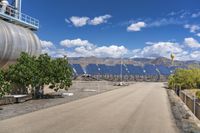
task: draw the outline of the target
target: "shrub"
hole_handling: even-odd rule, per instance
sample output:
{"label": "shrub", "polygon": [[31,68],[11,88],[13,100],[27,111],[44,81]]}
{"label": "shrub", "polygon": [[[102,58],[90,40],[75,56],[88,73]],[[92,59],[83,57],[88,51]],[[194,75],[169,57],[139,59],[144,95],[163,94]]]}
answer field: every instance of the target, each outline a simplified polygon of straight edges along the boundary
{"label": "shrub", "polygon": [[10,92],[10,83],[5,80],[4,73],[1,69],[0,72],[0,98],[4,96],[5,94]]}
{"label": "shrub", "polygon": [[200,88],[200,69],[194,68],[196,69],[177,69],[174,74],[169,76],[168,81],[169,88],[176,88],[174,87],[178,88],[180,87],[182,89],[189,89]]}
{"label": "shrub", "polygon": [[44,86],[45,85],[51,85],[51,88],[56,90],[61,89],[66,89],[70,86],[72,85],[71,77],[72,75],[72,71],[70,66],[66,58],[61,58],[53,59],[49,56],[47,54],[43,54],[38,57],[28,55],[27,53],[21,53],[21,55],[16,64],[10,66],[7,72],[6,76],[8,80],[12,83],[16,84],[21,85],[27,88],[31,87],[30,88],[34,97],[37,98],[39,93],[39,95],[43,92]]}
{"label": "shrub", "polygon": [[200,98],[200,91],[197,91],[196,94],[196,96],[199,100]]}

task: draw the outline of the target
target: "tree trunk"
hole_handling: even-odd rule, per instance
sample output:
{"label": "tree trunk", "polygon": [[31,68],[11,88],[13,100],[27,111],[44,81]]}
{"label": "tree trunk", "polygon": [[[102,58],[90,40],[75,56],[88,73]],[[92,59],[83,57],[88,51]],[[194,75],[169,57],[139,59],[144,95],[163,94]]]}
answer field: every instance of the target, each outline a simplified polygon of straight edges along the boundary
{"label": "tree trunk", "polygon": [[40,98],[39,97],[39,94],[40,86],[38,86],[38,85],[33,88],[33,92],[32,95],[33,93],[33,98],[36,99]]}

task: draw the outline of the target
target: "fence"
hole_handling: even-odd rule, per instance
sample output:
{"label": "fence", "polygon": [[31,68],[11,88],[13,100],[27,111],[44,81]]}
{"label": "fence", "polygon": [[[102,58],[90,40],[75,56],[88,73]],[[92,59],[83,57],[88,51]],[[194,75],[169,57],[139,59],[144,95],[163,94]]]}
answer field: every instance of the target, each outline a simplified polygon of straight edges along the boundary
{"label": "fence", "polygon": [[185,92],[183,91],[180,92],[180,97],[182,100],[194,114],[199,120],[200,118],[200,107],[199,100],[195,97],[189,95]]}
{"label": "fence", "polygon": [[4,5],[0,3],[0,17],[2,17],[10,20],[15,21],[15,23],[19,22],[19,24],[27,25],[28,27],[30,26],[34,29],[38,29],[39,27],[39,20],[35,19],[36,18],[30,17],[30,16],[20,12],[10,5],[5,7]]}

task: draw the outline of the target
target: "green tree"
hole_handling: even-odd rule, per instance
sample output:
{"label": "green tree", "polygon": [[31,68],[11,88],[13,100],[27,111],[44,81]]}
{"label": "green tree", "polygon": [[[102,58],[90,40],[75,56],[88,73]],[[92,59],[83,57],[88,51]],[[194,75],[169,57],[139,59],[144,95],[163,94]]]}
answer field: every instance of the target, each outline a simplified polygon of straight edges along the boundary
{"label": "green tree", "polygon": [[0,98],[4,96],[5,94],[10,92],[10,83],[5,80],[4,73],[1,69],[0,72]]}
{"label": "green tree", "polygon": [[63,89],[67,90],[72,84],[72,70],[66,58],[57,58],[52,61],[52,74],[51,78],[52,76],[51,82],[52,80],[51,85],[52,83],[51,87],[55,89],[57,91],[59,89]]}
{"label": "green tree", "polygon": [[7,71],[6,72],[6,78],[11,82],[12,86],[13,87],[17,86],[21,86],[27,88],[30,86],[28,85],[34,86],[34,85],[36,82],[34,77],[36,69],[36,67],[35,63],[36,57],[32,57],[25,53],[21,53],[20,58],[18,58],[16,64],[11,65]]}
{"label": "green tree", "polygon": [[168,79],[168,86],[170,89],[174,89],[175,85],[175,82],[174,75],[170,75]]}
{"label": "green tree", "polygon": [[189,89],[200,88],[200,69],[196,68],[193,68],[189,69],[177,69],[174,74],[169,77],[168,82],[169,88],[172,88],[172,86],[177,88],[184,89]]}
{"label": "green tree", "polygon": [[197,91],[196,94],[195,94],[198,99],[200,99],[200,91]]}
{"label": "green tree", "polygon": [[27,88],[31,88],[32,93],[35,98],[37,98],[39,93],[40,95],[42,91],[43,92],[45,84],[46,85],[51,85],[51,88],[56,90],[61,89],[66,89],[71,86],[72,82],[71,80],[72,72],[72,71],[68,63],[67,59],[63,58],[53,59],[49,56],[45,54],[40,55],[37,59],[35,56],[31,56],[26,53],[22,53],[16,64],[11,66],[8,70],[7,74],[7,78],[13,83],[21,85],[26,87]]}

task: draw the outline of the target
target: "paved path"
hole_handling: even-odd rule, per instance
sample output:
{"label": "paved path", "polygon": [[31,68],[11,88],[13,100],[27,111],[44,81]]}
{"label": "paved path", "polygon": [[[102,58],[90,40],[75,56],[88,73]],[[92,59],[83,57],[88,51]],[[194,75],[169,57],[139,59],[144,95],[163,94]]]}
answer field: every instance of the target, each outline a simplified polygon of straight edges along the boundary
{"label": "paved path", "polygon": [[1,121],[0,122],[0,132],[3,133],[177,133],[178,130],[173,119],[167,95],[162,83],[138,83],[116,90],[108,92],[69,103],[42,110],[28,114],[24,115]]}

